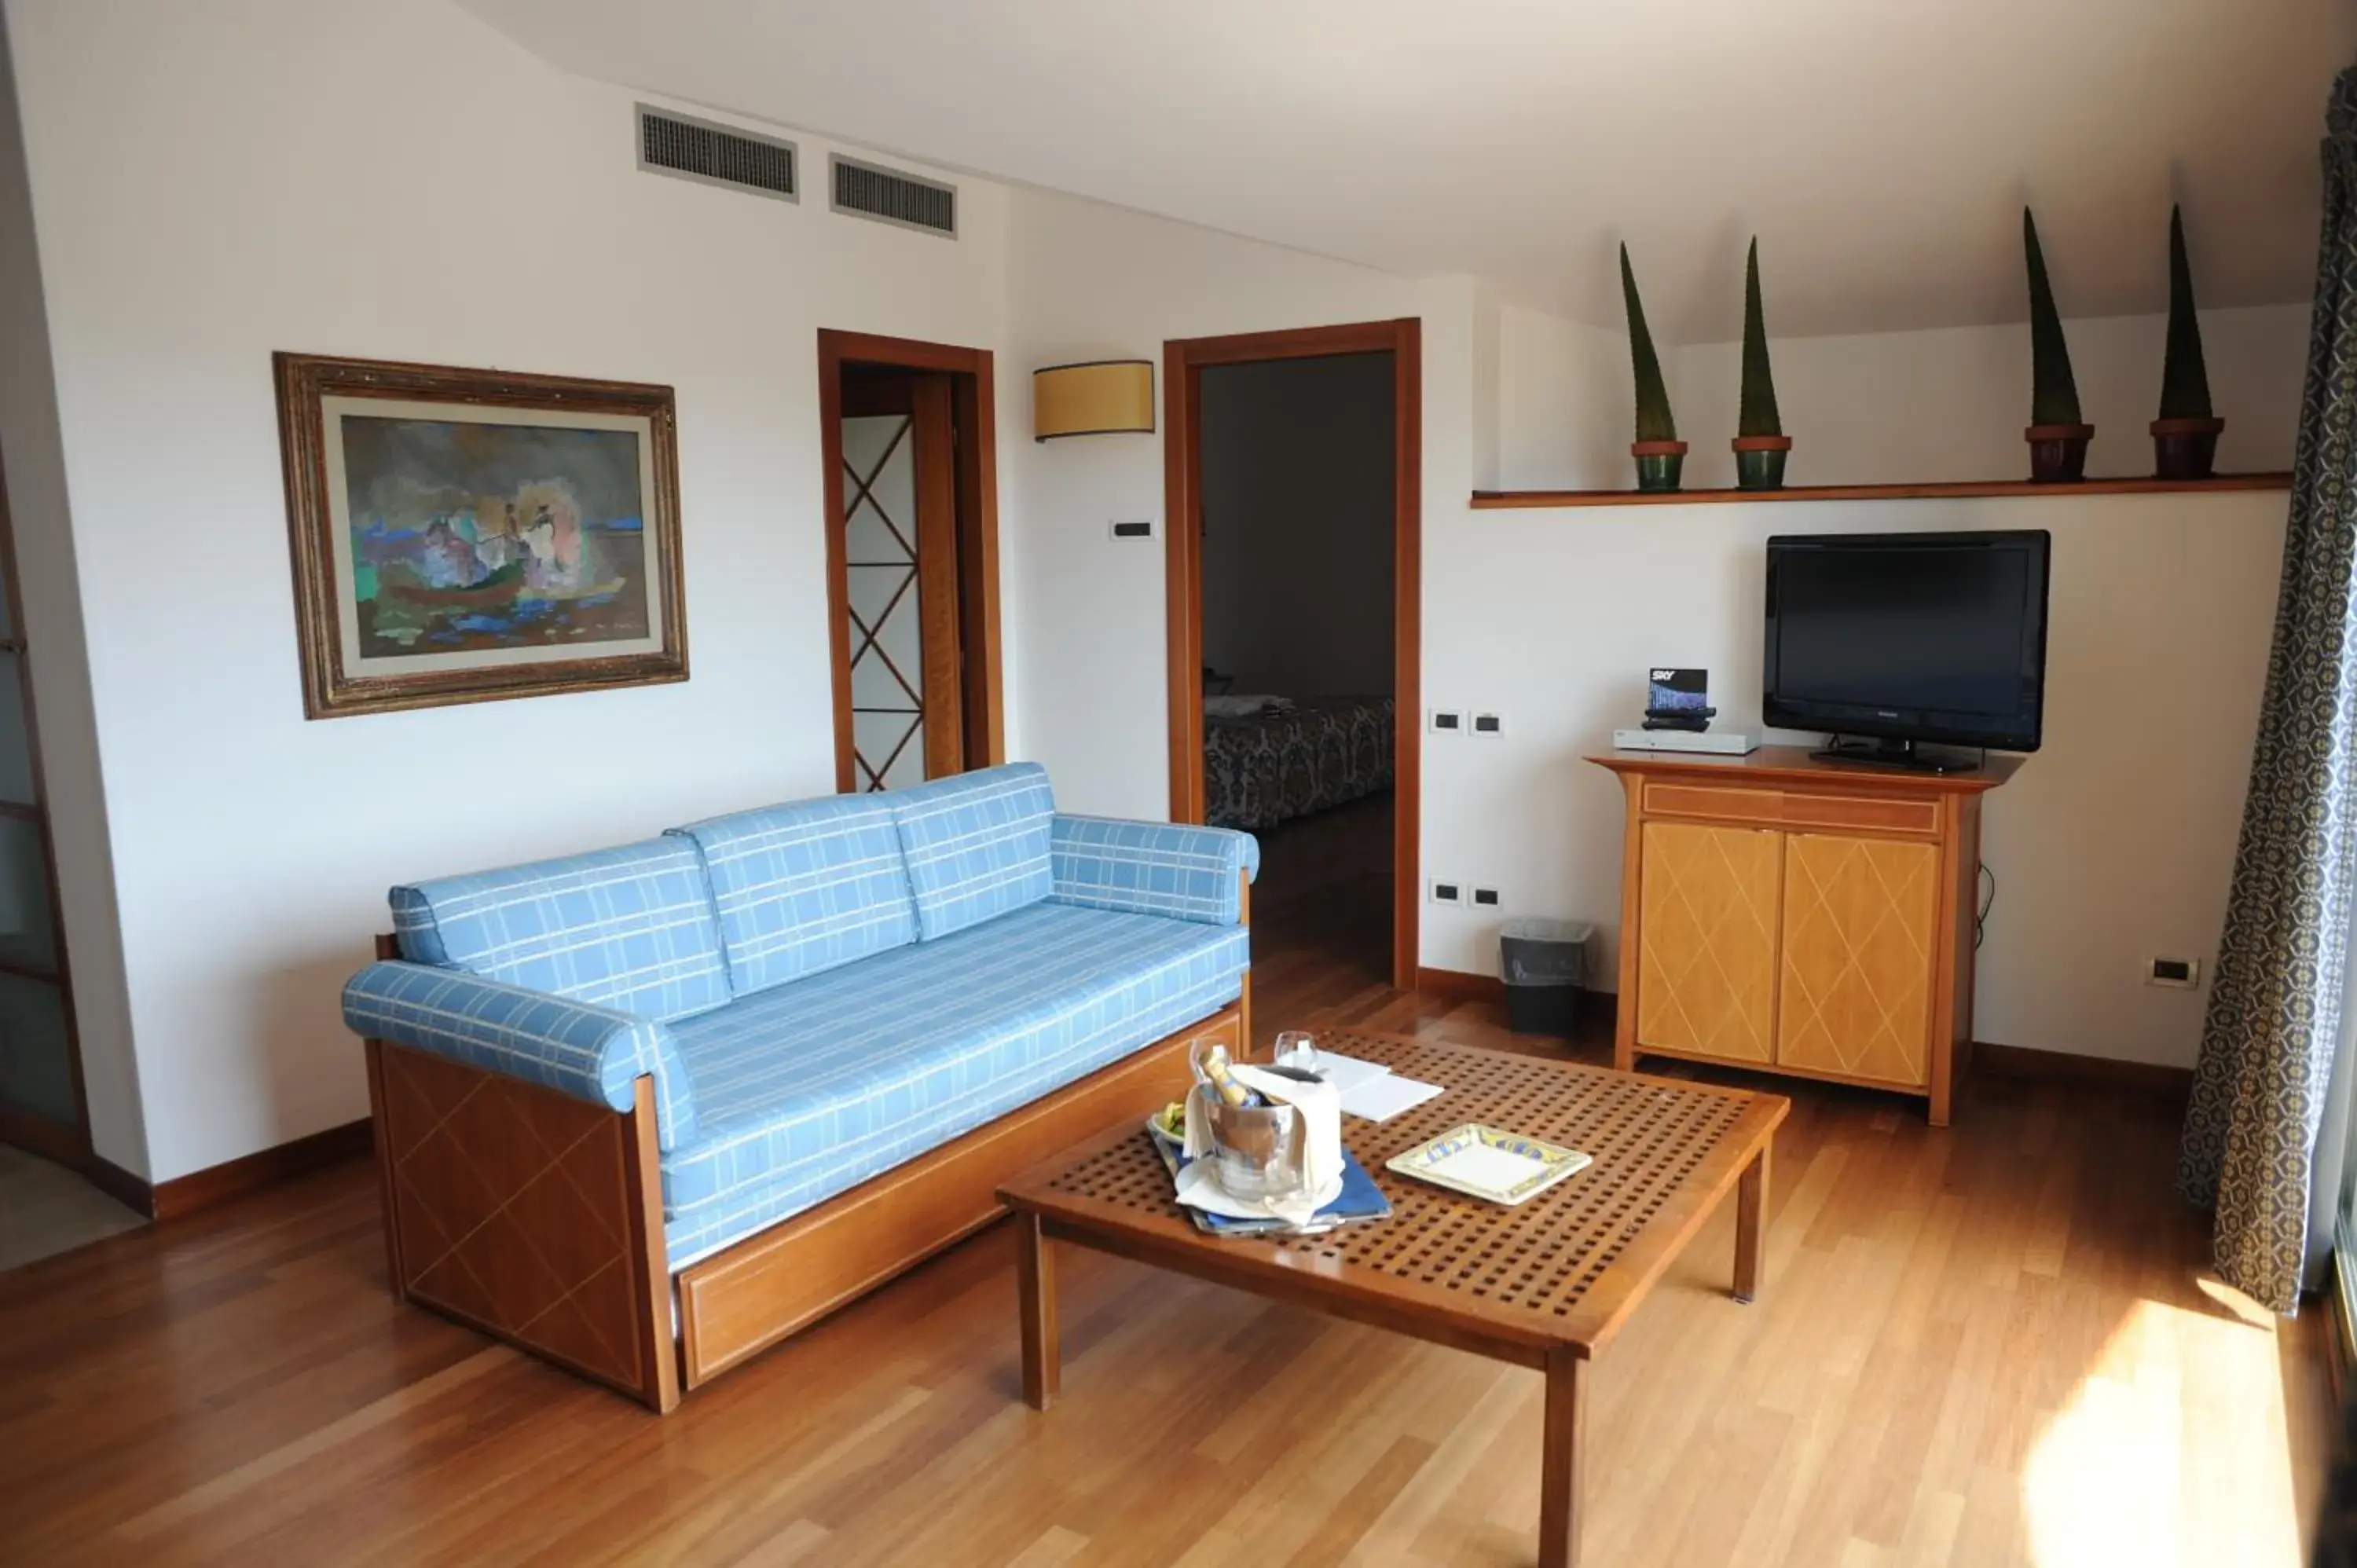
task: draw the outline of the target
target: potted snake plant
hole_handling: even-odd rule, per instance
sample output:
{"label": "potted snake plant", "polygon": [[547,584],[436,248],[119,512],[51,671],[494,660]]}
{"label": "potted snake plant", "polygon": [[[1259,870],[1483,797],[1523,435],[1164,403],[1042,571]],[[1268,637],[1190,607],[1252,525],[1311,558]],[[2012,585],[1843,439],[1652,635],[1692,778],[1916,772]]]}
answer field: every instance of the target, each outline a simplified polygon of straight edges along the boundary
{"label": "potted snake plant", "polygon": [[1625,243],[1620,249],[1620,263],[1631,342],[1635,385],[1635,438],[1631,449],[1636,464],[1640,491],[1674,491],[1679,489],[1683,460],[1689,446],[1677,438],[1674,421],[1654,346],[1650,336]]}
{"label": "potted snake plant", "polygon": [[2094,427],[2083,423],[2067,345],[2030,210],[2024,207],[2024,239],[2029,279],[2033,362],[2033,403],[2031,422],[2024,433],[2031,447],[2031,479],[2036,482],[2064,482],[2083,479],[2086,453]]}
{"label": "potted snake plant", "polygon": [[1745,489],[1781,489],[1792,439],[1781,431],[1764,328],[1755,235],[1748,254],[1738,434],[1731,443],[1736,456],[1738,488]]}
{"label": "potted snake plant", "polygon": [[2213,415],[2179,209],[2173,206],[2169,231],[2170,293],[2159,416],[2149,425],[2155,446],[2156,478],[2176,480],[2205,479],[2212,475],[2217,442],[2225,422]]}

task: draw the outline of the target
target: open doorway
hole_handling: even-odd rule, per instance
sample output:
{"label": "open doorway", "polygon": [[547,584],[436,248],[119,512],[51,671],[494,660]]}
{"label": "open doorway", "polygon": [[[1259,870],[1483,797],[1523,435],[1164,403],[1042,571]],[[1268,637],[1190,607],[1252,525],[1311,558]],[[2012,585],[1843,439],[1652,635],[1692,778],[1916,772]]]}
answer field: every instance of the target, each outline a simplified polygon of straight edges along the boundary
{"label": "open doorway", "polygon": [[1419,515],[1418,323],[1410,320],[1168,343],[1167,349],[1171,796],[1173,819],[1245,828],[1261,838],[1264,866],[1254,894],[1254,966],[1315,968],[1322,988],[1414,984],[1416,959]]}
{"label": "open doorway", "polygon": [[819,347],[838,790],[855,792],[898,788],[1004,760],[1004,709],[1001,693],[992,355],[986,350],[822,329]]}

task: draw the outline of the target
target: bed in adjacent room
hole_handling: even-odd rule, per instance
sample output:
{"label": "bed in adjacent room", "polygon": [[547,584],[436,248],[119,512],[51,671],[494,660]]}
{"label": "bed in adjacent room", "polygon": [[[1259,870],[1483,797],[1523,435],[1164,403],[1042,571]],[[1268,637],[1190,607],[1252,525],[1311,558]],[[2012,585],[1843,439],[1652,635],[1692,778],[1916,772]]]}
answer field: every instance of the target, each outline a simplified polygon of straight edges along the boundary
{"label": "bed in adjacent room", "polygon": [[1207,698],[1204,725],[1206,821],[1212,825],[1262,832],[1285,822],[1387,790],[1394,783],[1395,703],[1391,696],[1282,698]]}

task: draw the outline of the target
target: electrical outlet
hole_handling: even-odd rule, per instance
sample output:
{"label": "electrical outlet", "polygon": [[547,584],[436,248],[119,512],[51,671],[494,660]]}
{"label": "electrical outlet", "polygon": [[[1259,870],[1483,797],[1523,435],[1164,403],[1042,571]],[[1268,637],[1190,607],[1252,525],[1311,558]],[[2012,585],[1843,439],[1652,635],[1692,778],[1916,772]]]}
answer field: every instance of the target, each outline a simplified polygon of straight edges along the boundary
{"label": "electrical outlet", "polygon": [[1470,733],[1480,737],[1501,737],[1504,731],[1502,715],[1495,713],[1486,713],[1477,712],[1471,715]]}
{"label": "electrical outlet", "polygon": [[1460,884],[1452,880],[1434,878],[1429,885],[1429,895],[1432,902],[1460,907],[1464,901],[1463,888]]}
{"label": "electrical outlet", "polygon": [[1118,520],[1111,522],[1111,537],[1116,541],[1150,540],[1154,535],[1155,530],[1153,521]]}
{"label": "electrical outlet", "polygon": [[2156,956],[2148,961],[2146,983],[2150,985],[2187,989],[2197,988],[2200,983],[2201,960]]}
{"label": "electrical outlet", "polygon": [[1471,888],[1471,905],[1478,908],[1496,909],[1501,907],[1501,897],[1499,889],[1476,886]]}
{"label": "electrical outlet", "polygon": [[1461,711],[1435,708],[1429,712],[1428,727],[1434,734],[1460,735],[1464,729],[1464,716]]}

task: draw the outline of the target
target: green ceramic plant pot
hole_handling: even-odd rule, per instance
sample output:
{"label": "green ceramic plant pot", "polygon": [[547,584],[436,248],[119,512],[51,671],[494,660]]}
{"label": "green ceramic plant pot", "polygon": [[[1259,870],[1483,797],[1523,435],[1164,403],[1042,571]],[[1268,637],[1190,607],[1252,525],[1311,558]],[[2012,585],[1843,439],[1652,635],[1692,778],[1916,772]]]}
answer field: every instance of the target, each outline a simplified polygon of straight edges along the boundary
{"label": "green ceramic plant pot", "polygon": [[1792,443],[1788,435],[1735,437],[1732,446],[1736,457],[1738,488],[1748,490],[1781,489],[1787,458]]}
{"label": "green ceramic plant pot", "polygon": [[1688,444],[1683,441],[1640,441],[1632,444],[1631,452],[1637,462],[1638,490],[1652,492],[1674,491],[1679,489],[1684,457],[1688,450]]}

